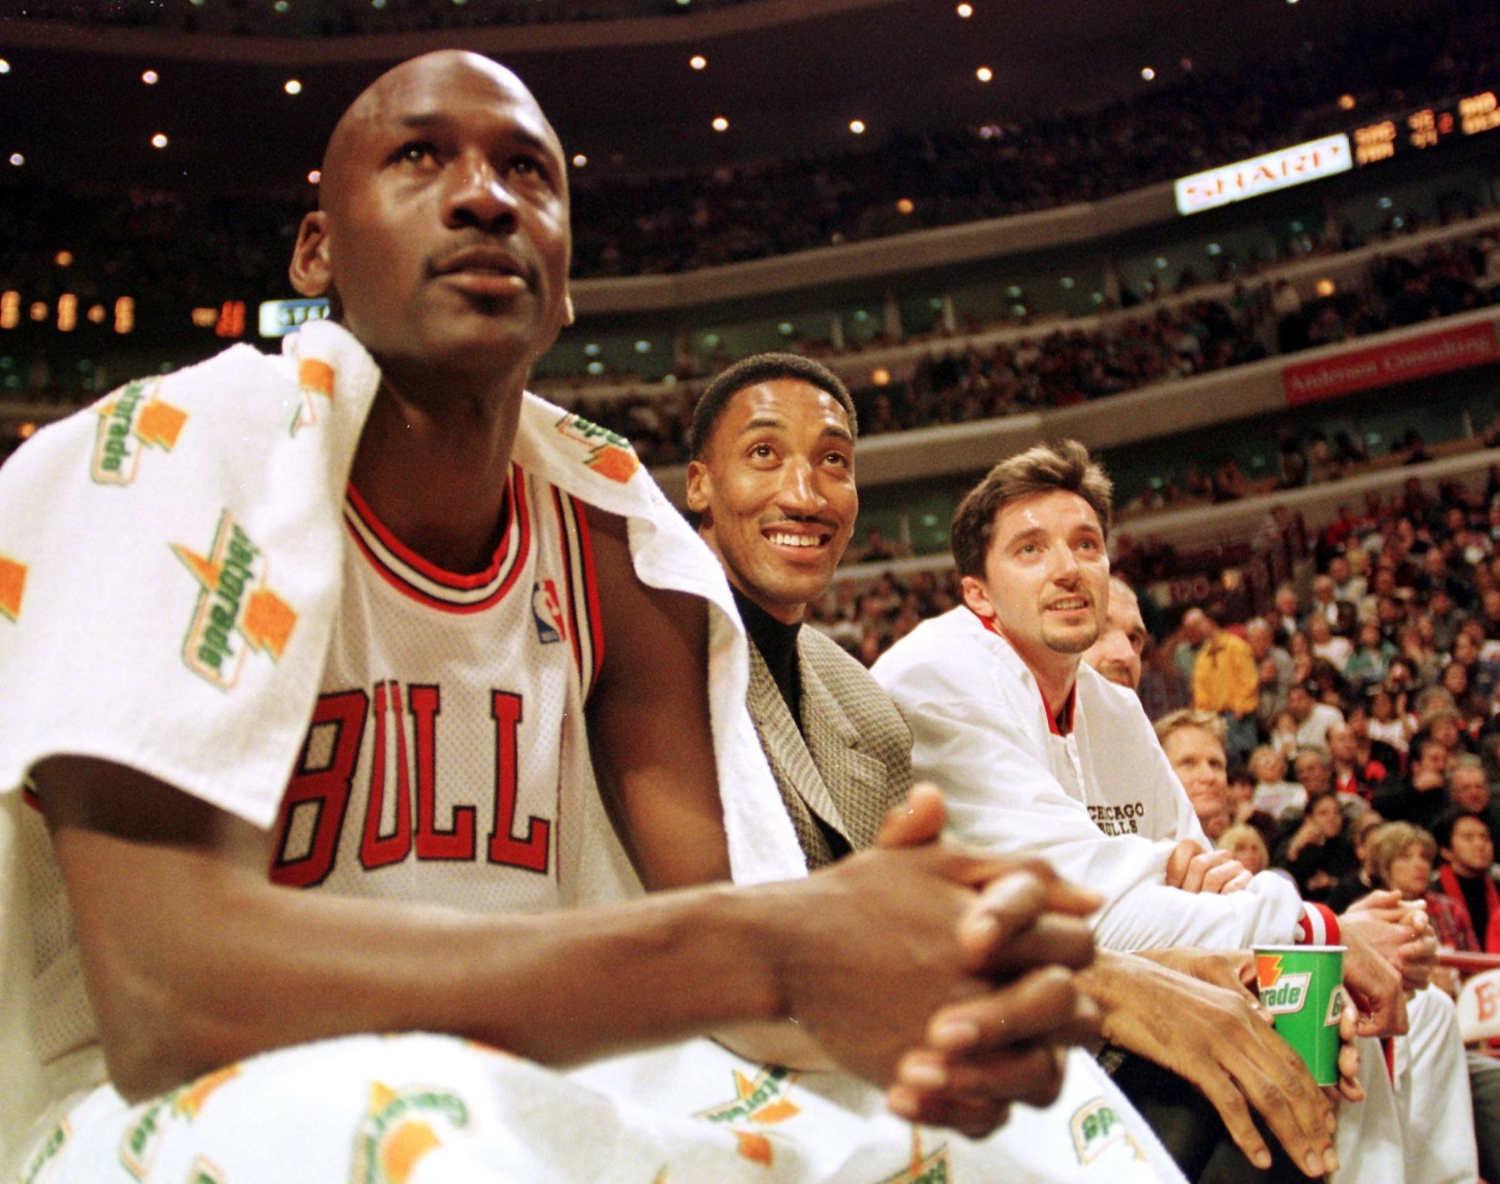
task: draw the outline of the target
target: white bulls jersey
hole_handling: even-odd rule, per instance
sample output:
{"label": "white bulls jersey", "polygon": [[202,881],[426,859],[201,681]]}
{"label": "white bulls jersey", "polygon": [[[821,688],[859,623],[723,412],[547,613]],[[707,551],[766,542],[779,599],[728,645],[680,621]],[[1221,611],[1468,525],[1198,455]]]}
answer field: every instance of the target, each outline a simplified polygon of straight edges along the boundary
{"label": "white bulls jersey", "polygon": [[[578,768],[589,761],[581,711],[603,655],[591,546],[582,503],[513,466],[504,532],[490,568],[470,577],[441,572],[395,541],[352,489],[345,505],[343,600],[333,631],[318,704],[279,816],[272,879],[287,885],[328,888],[341,894],[421,900],[477,911],[538,909],[572,902],[584,787],[593,783]],[[32,1026],[44,1062],[96,1039],[64,885],[35,799],[22,815],[21,846],[28,873],[37,973]]]}
{"label": "white bulls jersey", "polygon": [[472,576],[452,576],[420,558],[395,539],[351,486],[346,500],[343,596],[308,737],[281,806],[271,876],[278,883],[355,895],[431,901],[474,910],[538,909],[570,901],[569,855],[579,803],[568,800],[574,762],[588,759],[579,711],[598,671],[602,648],[589,533],[582,504],[513,465],[502,536],[489,568]]}

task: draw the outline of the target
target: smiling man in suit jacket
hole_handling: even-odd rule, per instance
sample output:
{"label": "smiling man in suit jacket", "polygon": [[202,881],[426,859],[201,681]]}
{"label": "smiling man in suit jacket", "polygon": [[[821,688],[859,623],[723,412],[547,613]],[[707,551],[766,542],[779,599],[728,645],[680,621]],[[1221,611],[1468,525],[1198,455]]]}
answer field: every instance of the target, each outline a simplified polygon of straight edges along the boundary
{"label": "smiling man in suit jacket", "polygon": [[791,354],[762,354],[745,359],[718,376],[698,402],[691,430],[686,500],[701,535],[721,559],[752,642],[749,709],[811,868],[871,844],[886,809],[902,800],[911,783],[910,732],[891,702],[861,665],[820,632],[802,625],[806,607],[825,593],[850,539],[859,504],[854,476],[855,408],[842,381],[819,363]]}

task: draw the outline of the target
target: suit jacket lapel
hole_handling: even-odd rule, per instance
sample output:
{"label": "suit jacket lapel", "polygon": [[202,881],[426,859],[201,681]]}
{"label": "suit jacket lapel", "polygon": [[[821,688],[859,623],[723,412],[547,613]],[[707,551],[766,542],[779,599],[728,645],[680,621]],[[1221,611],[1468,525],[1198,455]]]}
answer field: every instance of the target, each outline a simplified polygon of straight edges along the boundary
{"label": "suit jacket lapel", "polygon": [[[827,861],[832,854],[811,815],[816,812],[824,821],[843,833],[840,814],[824,783],[807,744],[761,655],[751,644],[750,683],[747,697],[750,711],[770,765],[810,864]],[[802,667],[805,717],[808,691],[806,663]]]}
{"label": "suit jacket lapel", "polygon": [[803,697],[802,712],[806,742],[831,814],[815,807],[857,850],[871,845],[887,808],[889,770],[881,760],[862,748],[863,737],[837,698],[830,692],[821,675],[816,650],[804,640],[798,644]]}

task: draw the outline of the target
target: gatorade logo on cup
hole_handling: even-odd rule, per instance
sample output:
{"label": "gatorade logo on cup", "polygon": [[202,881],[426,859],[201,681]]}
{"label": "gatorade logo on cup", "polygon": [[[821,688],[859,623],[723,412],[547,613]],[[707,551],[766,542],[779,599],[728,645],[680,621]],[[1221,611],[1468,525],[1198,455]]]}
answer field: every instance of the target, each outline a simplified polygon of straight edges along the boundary
{"label": "gatorade logo on cup", "polygon": [[1311,973],[1284,973],[1282,969],[1282,956],[1278,954],[1257,954],[1257,967],[1261,1001],[1272,1014],[1289,1014],[1301,1011],[1306,1004],[1311,977]]}
{"label": "gatorade logo on cup", "polygon": [[1284,1014],[1300,1012],[1306,1004],[1311,974],[1283,974],[1275,986],[1261,991],[1261,1001],[1272,1014]]}
{"label": "gatorade logo on cup", "polygon": [[1324,1026],[1337,1026],[1340,1022],[1344,1006],[1344,994],[1341,986],[1332,991],[1329,997],[1329,1004],[1324,1019]]}

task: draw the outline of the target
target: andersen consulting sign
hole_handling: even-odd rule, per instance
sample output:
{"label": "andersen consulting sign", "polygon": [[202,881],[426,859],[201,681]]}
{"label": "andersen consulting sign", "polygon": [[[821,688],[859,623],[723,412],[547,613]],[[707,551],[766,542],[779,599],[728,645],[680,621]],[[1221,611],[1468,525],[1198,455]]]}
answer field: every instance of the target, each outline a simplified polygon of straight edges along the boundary
{"label": "andersen consulting sign", "polygon": [[1174,184],[1177,209],[1184,216],[1340,173],[1352,169],[1352,155],[1348,135],[1340,133],[1179,179]]}
{"label": "andersen consulting sign", "polygon": [[1336,356],[1285,367],[1282,372],[1286,401],[1293,406],[1500,360],[1500,348],[1494,323],[1488,321],[1459,328],[1418,335],[1392,344],[1341,353]]}

